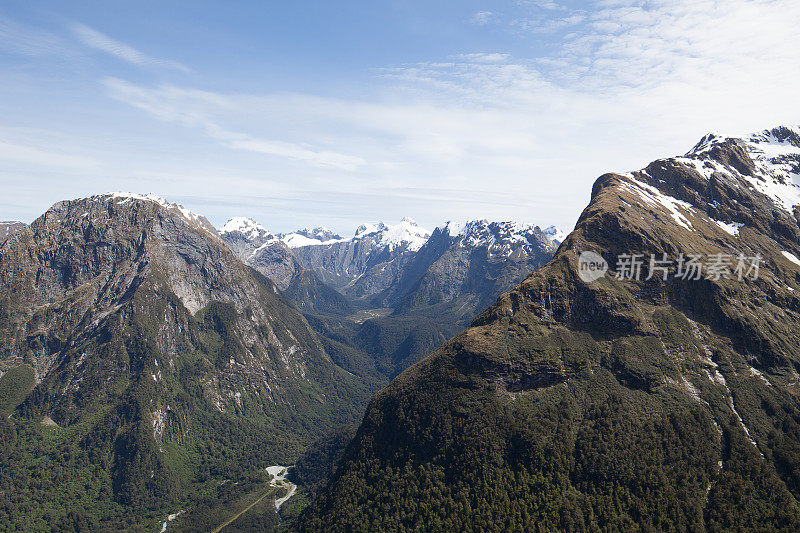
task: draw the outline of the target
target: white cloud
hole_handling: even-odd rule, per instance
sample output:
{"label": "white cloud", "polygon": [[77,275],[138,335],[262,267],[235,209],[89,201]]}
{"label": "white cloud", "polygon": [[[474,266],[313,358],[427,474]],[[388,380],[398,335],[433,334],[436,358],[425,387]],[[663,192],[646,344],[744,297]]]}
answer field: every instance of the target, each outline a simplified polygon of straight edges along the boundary
{"label": "white cloud", "polygon": [[[246,97],[235,97],[203,91],[167,86],[162,86],[154,89],[138,86],[120,79],[108,78],[104,83],[114,98],[145,111],[162,121],[178,123],[187,126],[199,128],[208,136],[218,141],[224,146],[232,149],[248,151],[307,162],[320,167],[351,171],[365,164],[364,159],[325,149],[315,149],[303,143],[296,143],[270,139],[233,131],[220,125],[215,117],[234,121],[250,113],[248,101],[254,99]],[[257,120],[270,119],[266,116],[258,116]]]}
{"label": "white cloud", "polygon": [[[709,129],[736,134],[784,123],[800,123],[796,94],[800,91],[800,48],[784,44],[798,41],[797,4],[786,0],[730,1],[723,8],[712,2],[689,5],[670,0],[661,0],[642,5],[618,2],[584,14],[558,12],[557,20],[583,17],[550,55],[525,60],[496,52],[461,54],[439,62],[427,62],[382,69],[371,95],[356,100],[301,94],[228,95],[175,87],[145,88],[118,81],[108,84],[115,96],[164,120],[195,126],[228,147],[297,159],[350,174],[346,179],[334,174],[302,182],[322,195],[375,195],[402,187],[414,188],[432,199],[441,197],[433,189],[465,189],[474,199],[489,198],[489,191],[502,191],[517,203],[442,203],[432,220],[478,216],[534,219],[569,226],[584,206],[593,180],[603,172],[637,169],[655,158],[683,153]],[[558,198],[548,197],[557,182]]]}
{"label": "white cloud", "polygon": [[563,10],[567,8],[558,3],[551,0],[517,0],[517,4],[522,6],[535,7],[550,10]]}
{"label": "white cloud", "polygon": [[460,54],[455,57],[456,59],[480,63],[503,63],[510,59],[510,54],[500,53],[471,53],[469,54]]}
{"label": "white cloud", "polygon": [[481,26],[489,24],[491,22],[495,15],[492,11],[479,11],[472,16],[470,20],[473,24],[481,25]]}
{"label": "white cloud", "polygon": [[116,40],[83,24],[75,23],[71,28],[73,32],[83,44],[95,49],[117,57],[122,60],[135,65],[143,67],[156,67],[173,69],[187,72],[191,69],[176,61],[168,60],[155,59],[126,44]]}
{"label": "white cloud", "polygon": [[63,40],[52,33],[25,25],[4,17],[0,17],[0,50],[9,51],[28,56],[62,55],[68,52],[69,48]]}
{"label": "white cloud", "polygon": [[[116,79],[105,80],[112,97],[159,120],[181,126],[162,133],[166,152],[180,140],[203,142],[202,156],[217,164],[213,175],[232,176],[218,184],[210,177],[197,192],[219,217],[238,214],[234,206],[263,206],[264,224],[281,229],[275,217],[305,225],[339,220],[334,226],[340,232],[365,219],[411,215],[429,226],[450,218],[514,218],[570,226],[587,202],[592,181],[603,172],[637,169],[654,159],[684,152],[709,129],[735,135],[782,123],[800,123],[800,70],[800,33],[800,3],[788,0],[732,0],[723,4],[707,0],[690,3],[673,0],[608,0],[572,12],[554,4],[542,22],[551,32],[526,35],[545,56],[522,58],[498,50],[449,56],[433,61],[385,67],[359,91],[359,97],[294,93],[232,94],[168,85],[142,85]],[[180,176],[204,169],[204,162],[173,162],[175,180],[163,194],[181,190]],[[151,163],[147,172],[157,177],[159,165]]]}
{"label": "white cloud", "polygon": [[250,151],[304,161],[307,161],[322,167],[331,167],[349,171],[354,170],[365,163],[364,158],[349,156],[326,150],[316,151],[290,143],[252,138],[244,138],[239,140],[233,140],[225,143],[231,148]]}
{"label": "white cloud", "polygon": [[33,146],[0,140],[0,160],[6,166],[16,163],[23,163],[27,165],[61,168],[79,169],[96,168],[100,163],[93,158],[64,152],[40,146]]}

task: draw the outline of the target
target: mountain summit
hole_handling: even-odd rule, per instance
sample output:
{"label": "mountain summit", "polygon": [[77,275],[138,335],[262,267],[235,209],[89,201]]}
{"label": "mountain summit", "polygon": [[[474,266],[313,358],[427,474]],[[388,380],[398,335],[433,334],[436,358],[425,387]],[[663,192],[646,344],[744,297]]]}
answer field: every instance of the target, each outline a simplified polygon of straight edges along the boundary
{"label": "mountain summit", "polygon": [[[544,530],[735,530],[800,528],[800,405],[798,383],[800,379],[800,229],[797,190],[797,128],[778,128],[743,138],[707,137],[685,156],[658,160],[638,172],[602,175],[594,184],[591,201],[553,259],[479,316],[469,328],[399,376],[372,400],[363,422],[326,491],[308,508],[303,522],[305,530],[338,529],[398,530],[433,526],[445,530],[517,530],[535,523]],[[587,277],[585,256],[604,268]]]}
{"label": "mountain summit", "polygon": [[[361,382],[334,364],[304,317],[279,294],[275,285],[236,258],[205,218],[155,196],[114,193],[57,203],[42,216],[0,243],[0,482],[3,496],[11,485],[14,493],[2,502],[47,501],[51,503],[25,516],[27,528],[47,525],[46,513],[79,509],[103,523],[92,522],[86,527],[122,529],[156,523],[187,494],[212,490],[235,474],[289,459],[325,429],[355,420],[367,392]],[[64,474],[78,481],[68,490],[50,491],[64,481]]]}

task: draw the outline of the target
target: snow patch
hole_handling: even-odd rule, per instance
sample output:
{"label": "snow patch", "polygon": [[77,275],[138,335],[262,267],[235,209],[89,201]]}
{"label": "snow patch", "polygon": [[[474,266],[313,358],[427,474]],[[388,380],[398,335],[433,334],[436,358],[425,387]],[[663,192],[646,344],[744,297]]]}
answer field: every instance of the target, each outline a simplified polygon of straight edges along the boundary
{"label": "snow patch", "polygon": [[733,223],[727,223],[720,221],[712,219],[712,221],[720,227],[724,231],[729,234],[733,236],[739,236],[740,228],[745,225],[741,223],[731,222]]}
{"label": "snow patch", "polygon": [[252,219],[244,217],[234,217],[227,221],[225,225],[220,230],[220,234],[227,234],[237,232],[242,234],[249,240],[255,240],[261,238],[269,238],[272,240],[278,240],[267,229]]}
{"label": "snow patch", "polygon": [[363,224],[356,229],[355,236],[351,238],[343,238],[333,234],[325,228],[317,228],[313,230],[302,230],[281,236],[284,243],[291,248],[310,246],[329,245],[341,242],[351,242],[369,238],[373,238],[378,247],[392,249],[403,246],[412,251],[417,251],[425,244],[430,236],[430,232],[417,224],[413,219],[405,217],[396,225],[387,225],[381,222],[374,224]]}
{"label": "snow patch", "polygon": [[[800,177],[800,126],[782,126],[752,134],[742,139],[737,139],[754,162],[756,169],[756,176],[741,175],[753,188],[771,198],[776,206],[792,214],[794,206],[800,205],[800,187],[795,183]],[[728,141],[725,137],[715,134],[707,134],[685,157],[675,159],[691,166],[708,178],[721,164],[708,158],[707,154],[715,145]]]}
{"label": "snow patch", "polygon": [[781,251],[781,254],[787,259],[796,265],[800,266],[800,260],[798,257],[791,253],[787,251]]}
{"label": "snow patch", "polygon": [[631,182],[624,182],[621,186],[623,189],[638,195],[645,203],[654,207],[660,207],[665,209],[679,226],[691,231],[693,227],[690,221],[681,210],[690,213],[694,207],[687,202],[679,200],[663,193],[655,187],[638,180],[630,173],[626,175]]}
{"label": "snow patch", "polygon": [[542,231],[550,240],[559,245],[563,242],[567,235],[564,231],[557,227],[552,225]]}
{"label": "snow patch", "polygon": [[163,524],[162,526],[161,533],[165,533],[167,531],[168,523],[173,521],[185,513],[185,510],[181,510],[176,513],[168,515],[167,519],[166,520]]}
{"label": "snow patch", "polygon": [[751,377],[759,377],[766,385],[771,387],[772,385],[764,375],[758,370],[750,366],[748,372]]}
{"label": "snow patch", "polygon": [[145,195],[136,193],[126,192],[112,192],[101,196],[110,197],[115,200],[122,200],[118,203],[125,204],[132,200],[140,200],[154,202],[168,209],[174,209],[181,213],[183,217],[193,224],[207,229],[207,225],[205,218],[187,209],[183,206],[179,204],[171,202],[157,195],[150,193]]}

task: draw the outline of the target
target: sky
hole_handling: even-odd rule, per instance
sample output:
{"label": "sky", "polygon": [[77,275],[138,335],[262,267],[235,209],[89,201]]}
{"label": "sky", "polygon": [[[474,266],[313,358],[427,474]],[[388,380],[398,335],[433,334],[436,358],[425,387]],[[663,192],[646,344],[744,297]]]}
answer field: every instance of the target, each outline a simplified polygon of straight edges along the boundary
{"label": "sky", "polygon": [[152,192],[207,216],[217,227],[233,216],[249,216],[276,233],[322,225],[346,235],[364,221],[393,223],[408,215],[430,229],[449,220],[479,219],[513,220],[571,229],[589,200],[593,180],[606,172],[639,169],[654,159],[686,153],[707,131],[736,136],[784,124],[800,124],[800,3],[795,0],[602,0],[594,2],[563,2],[558,0],[269,2],[257,1],[180,2],[167,0],[52,2],[4,0],[0,12],[0,219],[31,221],[57,201],[113,191]]}

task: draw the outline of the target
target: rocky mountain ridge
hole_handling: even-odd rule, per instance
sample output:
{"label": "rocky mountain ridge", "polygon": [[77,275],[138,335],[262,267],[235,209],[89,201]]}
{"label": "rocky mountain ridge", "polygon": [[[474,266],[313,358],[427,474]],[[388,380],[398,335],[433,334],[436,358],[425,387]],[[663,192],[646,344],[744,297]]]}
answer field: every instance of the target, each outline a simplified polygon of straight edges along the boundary
{"label": "rocky mountain ridge", "polygon": [[[799,432],[800,302],[800,237],[797,189],[798,128],[780,127],[744,138],[706,137],[687,155],[655,161],[640,171],[600,176],[593,187],[591,201],[551,261],[497,301],[460,334],[402,374],[376,396],[328,488],[304,514],[304,530],[361,528],[399,530],[433,524],[444,529],[513,530],[535,522],[544,529],[576,530],[689,529],[693,530],[794,529],[800,526]],[[580,256],[590,250],[607,262],[606,274],[584,280]],[[758,274],[735,272],[739,257],[760,259]],[[690,255],[703,259],[698,277],[684,273]],[[631,258],[642,257],[641,277],[630,270]]]}
{"label": "rocky mountain ridge", "polygon": [[[1,455],[0,484],[5,488],[14,475],[13,499],[42,496],[72,510],[77,497],[96,511],[114,509],[108,519],[134,526],[162,514],[183,491],[200,490],[211,478],[221,482],[244,465],[270,464],[290,458],[323,430],[356,420],[369,386],[334,364],[314,330],[271,281],[239,261],[205,218],[155,196],[114,193],[57,203],[31,224],[8,238],[0,247],[0,397],[7,398],[7,387],[23,393],[13,405],[0,405],[14,416],[0,426],[4,442],[16,442],[12,456]],[[19,485],[28,457],[60,463],[64,457],[80,457],[92,470],[74,465],[63,467],[93,478],[74,493],[39,494],[48,483]],[[56,428],[50,437],[39,436],[41,420]],[[34,471],[36,479],[45,479],[51,472]],[[85,490],[100,491],[102,495],[86,496]],[[31,381],[21,382],[27,368]]]}

